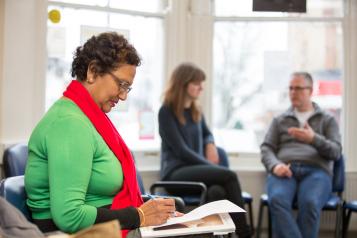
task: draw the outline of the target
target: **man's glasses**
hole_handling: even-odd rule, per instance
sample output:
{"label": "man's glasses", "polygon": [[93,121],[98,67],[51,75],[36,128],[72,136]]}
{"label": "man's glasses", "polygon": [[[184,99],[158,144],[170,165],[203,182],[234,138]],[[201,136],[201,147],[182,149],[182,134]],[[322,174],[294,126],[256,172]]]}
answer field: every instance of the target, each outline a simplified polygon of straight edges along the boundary
{"label": "man's glasses", "polygon": [[129,93],[132,89],[132,88],[129,84],[129,83],[124,81],[120,79],[112,73],[110,72],[108,72],[109,76],[110,74],[118,86],[122,93],[123,92]]}
{"label": "man's glasses", "polygon": [[297,91],[298,92],[302,91],[306,89],[311,89],[311,87],[309,86],[302,87],[300,86],[294,86],[296,87],[292,86],[289,86],[289,91]]}

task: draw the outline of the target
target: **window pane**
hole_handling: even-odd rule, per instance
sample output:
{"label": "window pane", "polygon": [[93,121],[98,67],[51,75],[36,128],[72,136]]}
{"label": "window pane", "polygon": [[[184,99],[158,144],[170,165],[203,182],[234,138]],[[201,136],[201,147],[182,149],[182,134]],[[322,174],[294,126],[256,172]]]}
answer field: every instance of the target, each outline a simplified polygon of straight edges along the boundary
{"label": "window pane", "polygon": [[[78,4],[94,6],[99,6],[103,7],[108,5],[108,1],[110,0],[54,0],[57,2],[70,3],[74,4]],[[51,4],[51,0],[49,0],[49,4]]]}
{"label": "window pane", "polygon": [[218,16],[273,16],[277,17],[290,16],[298,16],[305,17],[303,16],[316,17],[339,17],[343,16],[343,0],[308,0],[306,5],[307,13],[302,14],[300,13],[294,13],[272,12],[253,12],[253,0],[246,0],[242,1],[232,0],[216,0],[214,5],[215,9],[215,15]]}
{"label": "window pane", "polygon": [[[288,96],[288,86],[290,73],[294,71],[307,71],[313,74],[314,82],[314,93],[313,100],[336,115],[336,119],[339,120],[341,107],[342,59],[342,28],[341,23],[262,22],[216,22],[214,38],[214,91],[213,114],[214,126],[225,140],[221,142],[229,151],[258,151],[260,144],[273,117],[286,110],[290,104]],[[228,130],[229,134],[225,134]]]}
{"label": "window pane", "polygon": [[[163,58],[163,23],[161,19],[128,16],[115,14],[111,16],[111,26],[115,28],[123,29],[130,29],[130,40],[138,51],[142,58],[142,65],[138,68],[132,90],[126,102],[128,110],[125,113],[116,111],[112,112],[110,116],[112,117],[114,123],[128,143],[131,149],[159,149],[160,144],[157,132],[157,113],[160,106],[160,98],[163,88],[163,67],[164,63]],[[151,140],[151,136],[141,134],[143,127],[155,128],[154,135],[154,140]],[[140,118],[144,115],[150,116],[148,119],[146,116],[143,122]],[[139,136],[141,138],[149,138],[150,140],[138,140]]]}
{"label": "window pane", "polygon": [[131,1],[125,0],[110,0],[110,6],[113,8],[117,8],[130,10],[148,12],[153,12],[151,13],[157,12],[161,12],[165,9],[164,1],[160,0],[129,0]]}
{"label": "window pane", "polygon": [[[59,9],[61,14],[61,20],[59,24],[54,24],[48,21],[47,44],[48,58],[46,92],[46,109],[48,109],[61,95],[67,85],[71,81],[70,71],[74,50],[79,46],[81,41],[80,36],[80,28],[82,25],[99,27],[103,27],[107,26],[107,14],[103,12],[90,11],[84,10],[77,10],[69,8]],[[49,11],[54,8],[49,7]]]}
{"label": "window pane", "polygon": [[[108,6],[112,8],[124,9],[127,10],[140,11],[145,12],[158,13],[163,11],[167,4],[167,0],[56,0],[56,2],[70,3],[75,4],[79,4],[93,6],[98,6],[103,7]],[[49,5],[51,2],[51,0],[49,0]]]}
{"label": "window pane", "polygon": [[[132,90],[125,102],[120,102],[116,108],[109,115],[131,149],[146,148],[159,148],[159,139],[155,130],[156,116],[157,111],[160,105],[160,96],[162,91],[163,81],[163,23],[161,18],[156,18],[136,16],[79,9],[64,8],[60,9],[62,17],[60,24],[54,24],[48,21],[48,37],[47,41],[48,53],[48,63],[46,93],[46,107],[47,109],[59,98],[71,79],[70,70],[74,50],[81,44],[81,28],[88,27],[124,31],[128,33],[129,40],[135,47],[138,51],[142,59],[142,65],[138,67]],[[143,122],[150,130],[151,136],[139,134],[142,132]],[[149,138],[152,140],[140,140],[140,138]]]}

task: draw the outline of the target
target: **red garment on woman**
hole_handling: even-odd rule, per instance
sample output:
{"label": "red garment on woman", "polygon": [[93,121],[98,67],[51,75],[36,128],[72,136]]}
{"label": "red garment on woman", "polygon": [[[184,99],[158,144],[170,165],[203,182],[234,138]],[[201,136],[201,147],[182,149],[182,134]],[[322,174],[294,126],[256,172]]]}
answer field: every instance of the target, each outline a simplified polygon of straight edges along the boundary
{"label": "red garment on woman", "polygon": [[[122,188],[114,198],[111,208],[112,210],[124,208],[130,206],[138,207],[143,203],[137,180],[134,162],[129,149],[112,123],[105,113],[100,109],[84,86],[80,82],[73,80],[69,85],[63,95],[73,101],[83,112],[87,116],[103,139],[118,159],[121,164],[123,171],[124,179]],[[129,230],[123,230],[122,232],[123,238],[125,238]]]}

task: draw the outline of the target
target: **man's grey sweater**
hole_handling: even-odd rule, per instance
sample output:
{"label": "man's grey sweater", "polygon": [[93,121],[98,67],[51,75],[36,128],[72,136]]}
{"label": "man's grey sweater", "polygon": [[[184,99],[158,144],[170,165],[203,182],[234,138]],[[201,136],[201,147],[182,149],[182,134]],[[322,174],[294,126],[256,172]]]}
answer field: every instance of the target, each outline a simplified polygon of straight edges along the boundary
{"label": "man's grey sweater", "polygon": [[315,133],[312,144],[310,144],[300,141],[288,134],[288,129],[292,127],[299,127],[299,123],[298,120],[294,114],[292,107],[278,117],[274,118],[266,135],[264,141],[261,146],[262,162],[269,173],[271,172],[275,165],[282,163],[286,163],[298,162],[320,167],[326,170],[332,176],[332,161],[340,158],[341,154],[341,146],[338,125],[334,117],[321,109],[317,104],[313,103],[315,111],[312,116],[308,119],[308,123]]}

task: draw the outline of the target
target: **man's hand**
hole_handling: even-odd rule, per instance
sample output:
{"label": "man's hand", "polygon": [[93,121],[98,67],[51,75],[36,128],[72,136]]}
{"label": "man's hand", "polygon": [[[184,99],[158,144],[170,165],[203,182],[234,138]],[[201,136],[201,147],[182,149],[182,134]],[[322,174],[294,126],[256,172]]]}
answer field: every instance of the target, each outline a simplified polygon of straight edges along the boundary
{"label": "man's hand", "polygon": [[207,160],[214,164],[219,164],[219,159],[218,152],[216,146],[212,143],[210,143],[205,146],[205,153]]}
{"label": "man's hand", "polygon": [[315,133],[312,129],[307,122],[306,123],[303,128],[292,127],[288,129],[288,133],[293,137],[303,142],[311,144],[315,135]]}
{"label": "man's hand", "polygon": [[278,165],[274,166],[273,170],[273,174],[279,177],[286,177],[290,178],[292,175],[292,171],[290,169],[290,164],[287,165],[282,163],[280,164],[276,164]]}

